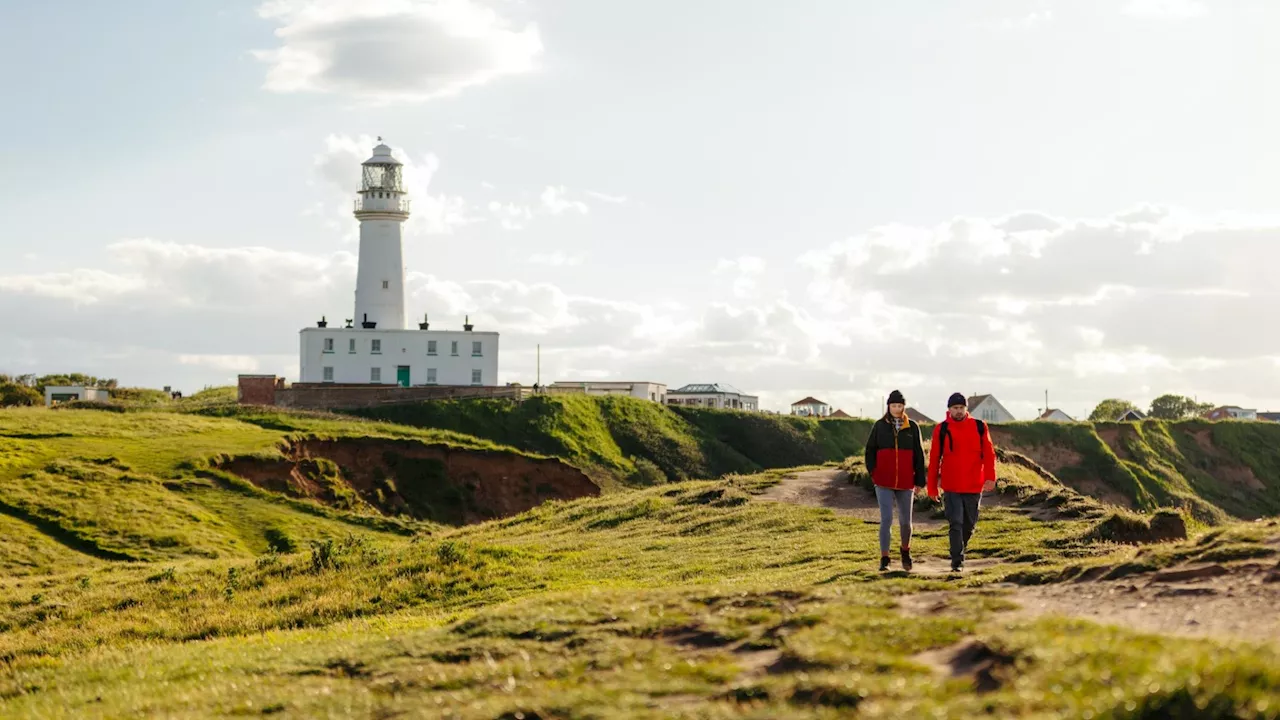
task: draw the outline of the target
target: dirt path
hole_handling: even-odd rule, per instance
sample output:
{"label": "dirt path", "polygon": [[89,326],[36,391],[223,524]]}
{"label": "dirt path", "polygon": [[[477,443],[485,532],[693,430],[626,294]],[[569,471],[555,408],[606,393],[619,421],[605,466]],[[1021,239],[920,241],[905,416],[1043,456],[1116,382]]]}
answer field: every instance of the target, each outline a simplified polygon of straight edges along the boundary
{"label": "dirt path", "polygon": [[[875,496],[863,489],[848,482],[848,473],[839,469],[820,469],[800,472],[785,478],[760,496],[761,500],[830,508],[838,514],[855,517],[870,523],[879,523],[879,511]],[[930,529],[941,527],[942,522],[916,513],[913,518],[913,529]]]}
{"label": "dirt path", "polygon": [[1018,589],[1012,597],[1021,607],[1013,615],[1029,617],[1051,614],[1079,617],[1103,624],[1121,625],[1149,633],[1205,637],[1226,637],[1254,641],[1280,641],[1280,564],[1247,562],[1225,565],[1213,564],[1180,567],[1157,573],[1114,581],[1069,583]]}

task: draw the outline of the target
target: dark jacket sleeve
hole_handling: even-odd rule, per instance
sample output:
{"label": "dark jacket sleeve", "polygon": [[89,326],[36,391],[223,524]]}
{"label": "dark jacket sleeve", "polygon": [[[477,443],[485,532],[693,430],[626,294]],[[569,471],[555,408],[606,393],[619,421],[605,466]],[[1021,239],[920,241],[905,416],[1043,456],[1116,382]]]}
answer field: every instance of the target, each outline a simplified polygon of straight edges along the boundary
{"label": "dark jacket sleeve", "polygon": [[922,441],[923,429],[917,423],[914,441],[913,453],[914,463],[914,482],[917,487],[922,487],[926,484],[927,464],[925,453],[923,449]]}
{"label": "dark jacket sleeve", "polygon": [[864,464],[869,474],[874,471],[876,455],[878,448],[876,442],[878,425],[880,421],[878,419],[873,425],[869,436],[867,440],[864,455]]}

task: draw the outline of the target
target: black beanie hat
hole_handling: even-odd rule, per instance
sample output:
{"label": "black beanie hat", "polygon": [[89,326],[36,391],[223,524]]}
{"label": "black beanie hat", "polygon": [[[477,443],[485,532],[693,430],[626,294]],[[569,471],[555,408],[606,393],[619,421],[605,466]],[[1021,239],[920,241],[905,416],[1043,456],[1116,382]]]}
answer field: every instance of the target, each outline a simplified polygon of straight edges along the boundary
{"label": "black beanie hat", "polygon": [[956,405],[965,405],[967,408],[967,399],[962,393],[953,393],[949,398],[947,407],[949,408]]}
{"label": "black beanie hat", "polygon": [[898,390],[893,390],[888,397],[888,404],[900,403],[905,405],[905,399],[902,393]]}

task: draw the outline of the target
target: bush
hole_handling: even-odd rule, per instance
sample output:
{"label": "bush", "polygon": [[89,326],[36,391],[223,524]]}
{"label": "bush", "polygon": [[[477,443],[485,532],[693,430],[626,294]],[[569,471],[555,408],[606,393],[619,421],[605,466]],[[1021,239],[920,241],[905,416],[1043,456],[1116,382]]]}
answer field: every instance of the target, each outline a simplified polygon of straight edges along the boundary
{"label": "bush", "polygon": [[295,542],[284,530],[274,527],[270,527],[264,533],[264,537],[272,550],[279,553],[291,553],[297,550],[297,546]]}
{"label": "bush", "polygon": [[643,457],[633,457],[629,459],[635,464],[635,470],[626,478],[626,484],[632,486],[650,486],[662,484],[668,482],[668,477],[657,464]]}
{"label": "bush", "polygon": [[43,396],[33,388],[11,383],[0,384],[0,407],[11,407],[34,406],[43,404]]}

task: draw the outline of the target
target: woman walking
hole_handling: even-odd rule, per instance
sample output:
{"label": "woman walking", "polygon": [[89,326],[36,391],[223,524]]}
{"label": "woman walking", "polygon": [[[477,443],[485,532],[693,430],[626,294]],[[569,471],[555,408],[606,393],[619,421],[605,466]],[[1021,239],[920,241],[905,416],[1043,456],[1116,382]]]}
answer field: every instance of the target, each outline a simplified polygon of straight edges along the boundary
{"label": "woman walking", "polygon": [[879,542],[881,554],[880,571],[886,571],[890,564],[890,542],[894,505],[898,510],[901,539],[901,559],[904,570],[910,571],[913,565],[910,553],[913,500],[916,489],[926,485],[926,460],[919,426],[909,420],[905,411],[905,399],[901,391],[895,390],[889,395],[887,413],[875,423],[866,444],[865,464],[874,482],[880,513]]}

